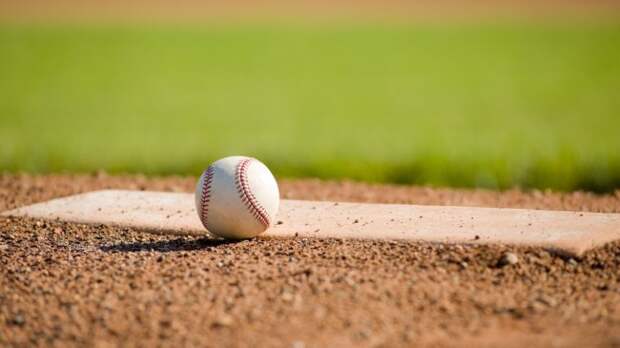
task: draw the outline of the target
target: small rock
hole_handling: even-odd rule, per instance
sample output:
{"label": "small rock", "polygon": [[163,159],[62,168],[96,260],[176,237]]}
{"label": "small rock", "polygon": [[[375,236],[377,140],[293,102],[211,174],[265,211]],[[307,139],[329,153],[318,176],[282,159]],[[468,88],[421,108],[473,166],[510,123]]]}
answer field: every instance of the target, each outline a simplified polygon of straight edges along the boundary
{"label": "small rock", "polygon": [[509,265],[513,265],[519,262],[518,256],[516,254],[509,252],[505,252],[502,256],[498,262],[498,265],[502,267],[505,266]]}
{"label": "small rock", "polygon": [[232,325],[233,323],[233,319],[230,315],[224,314],[222,314],[216,318],[212,324],[213,327],[227,327]]}
{"label": "small rock", "polygon": [[283,221],[277,221],[276,225],[277,224],[278,225],[282,225],[283,223]]}
{"label": "small rock", "polygon": [[284,292],[281,297],[282,297],[282,300],[286,302],[290,302],[293,301],[294,297],[294,295],[289,292]]}
{"label": "small rock", "polygon": [[23,326],[25,323],[25,318],[21,315],[17,314],[19,315],[14,316],[10,321],[11,324],[18,326]]}

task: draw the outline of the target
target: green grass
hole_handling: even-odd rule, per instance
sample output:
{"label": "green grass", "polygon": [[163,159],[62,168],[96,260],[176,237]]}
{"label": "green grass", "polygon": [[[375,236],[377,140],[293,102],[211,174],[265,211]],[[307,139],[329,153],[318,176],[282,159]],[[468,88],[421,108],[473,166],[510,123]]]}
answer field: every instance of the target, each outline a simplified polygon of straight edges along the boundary
{"label": "green grass", "polygon": [[211,160],[231,154],[250,154],[263,160],[280,176],[311,176],[423,184],[504,188],[513,186],[604,191],[620,187],[620,24],[544,25],[514,24],[430,25],[350,25],[346,26],[276,25],[215,25],[199,27],[0,25],[0,170],[42,172],[107,170],[113,172],[140,172],[150,174],[198,174]]}

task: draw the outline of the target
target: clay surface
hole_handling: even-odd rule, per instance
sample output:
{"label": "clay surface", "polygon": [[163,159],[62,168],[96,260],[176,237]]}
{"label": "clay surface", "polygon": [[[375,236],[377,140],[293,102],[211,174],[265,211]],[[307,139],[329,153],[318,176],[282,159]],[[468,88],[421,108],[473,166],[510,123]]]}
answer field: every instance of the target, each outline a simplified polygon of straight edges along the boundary
{"label": "clay surface", "polygon": [[[269,237],[296,237],[381,239],[392,240],[398,239],[442,243],[480,243],[540,246],[577,256],[589,249],[620,238],[620,214],[608,214],[581,212],[568,212],[496,208],[349,203],[290,200],[283,200],[275,224],[262,236]],[[92,224],[103,224],[161,233],[203,235],[207,232],[198,219],[192,194],[145,191],[113,190],[102,190],[53,200],[5,212],[4,216],[20,216]]]}
{"label": "clay surface", "polygon": [[[342,346],[369,347],[453,346],[512,347],[616,347],[620,341],[620,243],[613,242],[586,252],[579,258],[570,258],[535,247],[496,245],[443,245],[406,241],[305,238],[256,239],[232,244],[206,238],[148,234],[133,229],[13,217],[0,217],[0,346],[192,346],[235,347],[258,346],[304,347]],[[568,193],[445,189],[306,180],[281,180],[282,195],[290,199],[500,207],[603,212],[620,212],[620,192],[603,196],[580,192]],[[127,176],[96,175],[56,175],[40,176],[0,174],[0,211],[70,195],[102,189],[117,189],[192,192],[196,178]],[[501,262],[509,252],[518,258],[515,264]]]}
{"label": "clay surface", "polygon": [[330,18],[428,20],[442,21],[460,19],[532,17],[537,18],[566,18],[575,17],[582,18],[610,16],[616,17],[620,6],[616,0],[591,0],[587,1],[571,0],[510,0],[500,1],[478,0],[453,0],[438,2],[430,0],[409,1],[403,0],[331,0],[298,0],[293,2],[284,0],[235,0],[223,2],[217,1],[177,0],[135,0],[130,2],[118,0],[96,1],[64,0],[21,0],[21,1],[0,1],[0,19],[11,20],[70,21],[161,21],[186,22],[190,21],[203,22],[210,19],[218,19],[222,20],[291,18],[299,20],[318,19],[326,20]]}

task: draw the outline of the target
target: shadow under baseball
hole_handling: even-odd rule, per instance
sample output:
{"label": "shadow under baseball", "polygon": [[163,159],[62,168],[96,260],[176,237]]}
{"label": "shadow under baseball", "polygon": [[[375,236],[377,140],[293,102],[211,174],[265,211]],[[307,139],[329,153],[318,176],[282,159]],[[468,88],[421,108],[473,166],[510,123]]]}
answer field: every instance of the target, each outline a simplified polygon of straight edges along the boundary
{"label": "shadow under baseball", "polygon": [[239,241],[206,238],[189,240],[182,238],[164,241],[148,242],[123,243],[112,245],[105,245],[100,247],[101,250],[105,252],[140,252],[149,251],[166,252],[189,251],[200,250],[215,247],[220,247],[225,245],[237,243]]}

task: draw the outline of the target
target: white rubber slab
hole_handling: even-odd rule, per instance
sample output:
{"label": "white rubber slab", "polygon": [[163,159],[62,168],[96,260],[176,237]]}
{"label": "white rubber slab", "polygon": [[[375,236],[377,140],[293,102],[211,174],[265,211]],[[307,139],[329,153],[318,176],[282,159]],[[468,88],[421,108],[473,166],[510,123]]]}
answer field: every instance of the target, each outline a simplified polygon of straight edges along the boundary
{"label": "white rubber slab", "polygon": [[[280,237],[319,237],[377,239],[400,239],[447,243],[490,243],[539,246],[578,256],[587,250],[620,238],[620,214],[612,214],[490,208],[347,203],[283,200],[275,224],[263,236]],[[195,213],[193,194],[137,191],[106,190],[91,192],[32,205],[2,213],[4,215],[49,219],[58,219],[76,223],[117,225],[159,233],[188,234],[207,234]]]}

